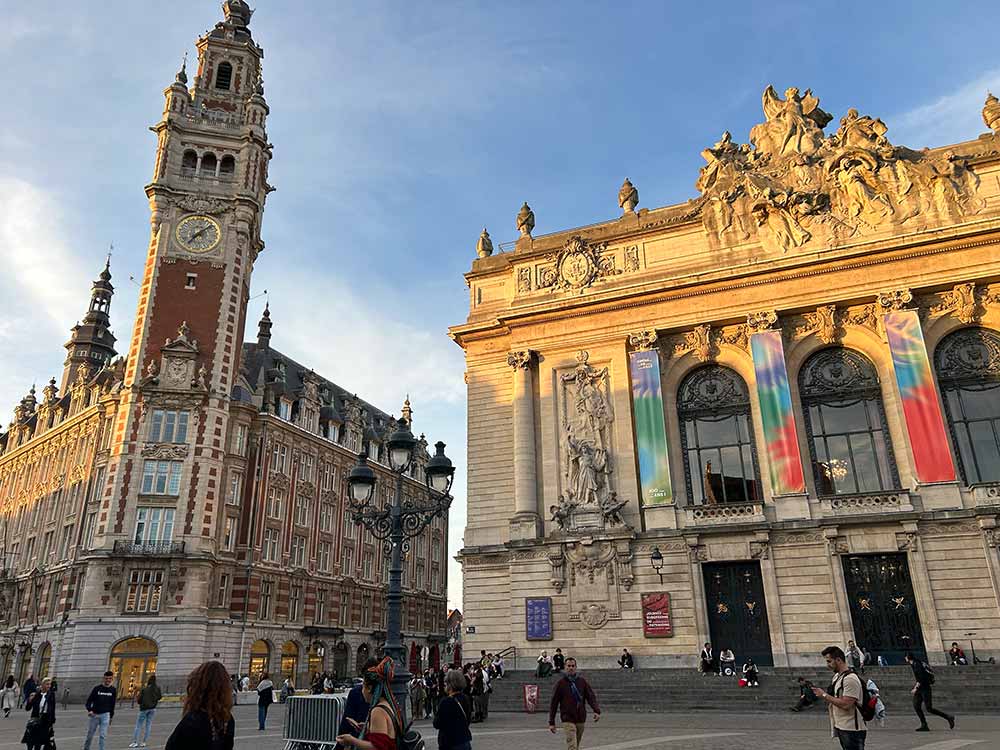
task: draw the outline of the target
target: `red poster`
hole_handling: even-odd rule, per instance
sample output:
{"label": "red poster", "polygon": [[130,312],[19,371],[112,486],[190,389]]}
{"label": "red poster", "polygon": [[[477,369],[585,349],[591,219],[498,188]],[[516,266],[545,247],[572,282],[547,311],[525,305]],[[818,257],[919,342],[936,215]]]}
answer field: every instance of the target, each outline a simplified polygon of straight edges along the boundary
{"label": "red poster", "polygon": [[535,713],[538,707],[539,697],[539,689],[538,685],[532,684],[525,684],[523,687],[523,695],[525,712],[530,713]]}
{"label": "red poster", "polygon": [[645,637],[671,637],[673,633],[670,609],[670,597],[667,592],[643,594],[641,599],[643,616],[643,629]]}

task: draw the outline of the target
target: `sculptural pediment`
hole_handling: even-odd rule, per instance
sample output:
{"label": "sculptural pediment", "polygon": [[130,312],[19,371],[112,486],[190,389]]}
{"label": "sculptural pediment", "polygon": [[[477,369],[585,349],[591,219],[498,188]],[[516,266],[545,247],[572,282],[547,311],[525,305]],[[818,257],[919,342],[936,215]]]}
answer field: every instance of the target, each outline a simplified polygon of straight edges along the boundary
{"label": "sculptural pediment", "polygon": [[782,98],[769,86],[762,97],[766,120],[750,129],[750,144],[735,145],[727,131],[717,143],[701,152],[706,162],[695,185],[704,198],[701,210],[703,225],[714,245],[721,246],[758,241],[768,250],[784,252],[809,244],[828,245],[924,220],[953,221],[980,210],[984,204],[977,197],[978,178],[963,159],[947,153],[916,151],[892,144],[886,136],[889,127],[879,119],[861,115],[854,108],[847,111],[835,133],[827,136],[823,130],[833,117],[819,108],[819,100],[808,90],[802,96],[793,88]]}

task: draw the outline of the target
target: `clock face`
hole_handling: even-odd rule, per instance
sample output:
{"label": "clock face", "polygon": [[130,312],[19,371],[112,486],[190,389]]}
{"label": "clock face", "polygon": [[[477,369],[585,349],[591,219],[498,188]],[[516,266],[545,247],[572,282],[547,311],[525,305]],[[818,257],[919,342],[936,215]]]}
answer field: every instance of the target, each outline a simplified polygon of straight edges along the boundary
{"label": "clock face", "polygon": [[197,253],[205,253],[210,251],[218,245],[221,239],[221,226],[211,217],[200,215],[193,215],[185,218],[179,223],[176,229],[176,240],[187,251]]}

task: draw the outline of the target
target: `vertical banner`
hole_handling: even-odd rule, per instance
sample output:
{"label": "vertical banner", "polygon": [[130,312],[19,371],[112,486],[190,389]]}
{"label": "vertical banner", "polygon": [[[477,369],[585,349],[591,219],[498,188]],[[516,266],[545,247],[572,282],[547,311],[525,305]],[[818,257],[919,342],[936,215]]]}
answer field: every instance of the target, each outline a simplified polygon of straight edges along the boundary
{"label": "vertical banner", "polygon": [[750,340],[757,392],[770,473],[770,482],[773,495],[805,493],[804,478],[781,336],[780,330],[767,330],[751,335]]}
{"label": "vertical banner", "polygon": [[654,350],[632,351],[629,356],[632,386],[633,418],[639,471],[641,503],[644,507],[671,504],[672,498],[667,441],[658,352]]}
{"label": "vertical banner", "polygon": [[895,377],[901,400],[918,481],[925,483],[956,480],[956,474],[946,434],[944,421],[932,375],[918,315],[914,309],[890,312],[883,317]]}

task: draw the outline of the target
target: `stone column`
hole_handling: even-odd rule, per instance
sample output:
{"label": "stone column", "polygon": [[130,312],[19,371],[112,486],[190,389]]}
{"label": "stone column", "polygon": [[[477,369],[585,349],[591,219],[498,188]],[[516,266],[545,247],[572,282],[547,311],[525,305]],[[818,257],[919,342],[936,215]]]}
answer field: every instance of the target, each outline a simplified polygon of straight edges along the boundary
{"label": "stone column", "polygon": [[[699,537],[695,535],[684,538],[688,548],[693,599],[695,614],[699,654],[703,643],[710,642],[710,626],[703,574],[701,564],[708,561],[708,547],[699,541]],[[719,646],[713,642],[713,653],[718,654]]]}
{"label": "stone column", "polygon": [[841,556],[850,552],[848,539],[844,536],[839,536],[837,527],[829,527],[823,531],[826,538],[826,553],[828,561],[835,606],[841,631],[841,642],[844,643],[855,638]]}
{"label": "stone column", "polygon": [[1000,529],[997,524],[997,520],[993,518],[981,517],[979,523],[983,536],[983,547],[987,560],[994,595],[998,608],[1000,608]]}
{"label": "stone column", "polygon": [[929,663],[935,665],[943,665],[947,663],[938,616],[938,608],[934,596],[916,522],[907,522],[903,524],[904,531],[896,534],[897,547],[899,551],[907,553],[908,564],[925,647]]}
{"label": "stone column", "polygon": [[541,518],[538,513],[534,399],[534,386],[533,369],[535,358],[533,350],[510,351],[507,361],[513,370],[514,381],[513,386],[512,410],[514,453],[513,460],[515,513],[510,522],[510,537],[512,541],[538,539],[542,534]]}

